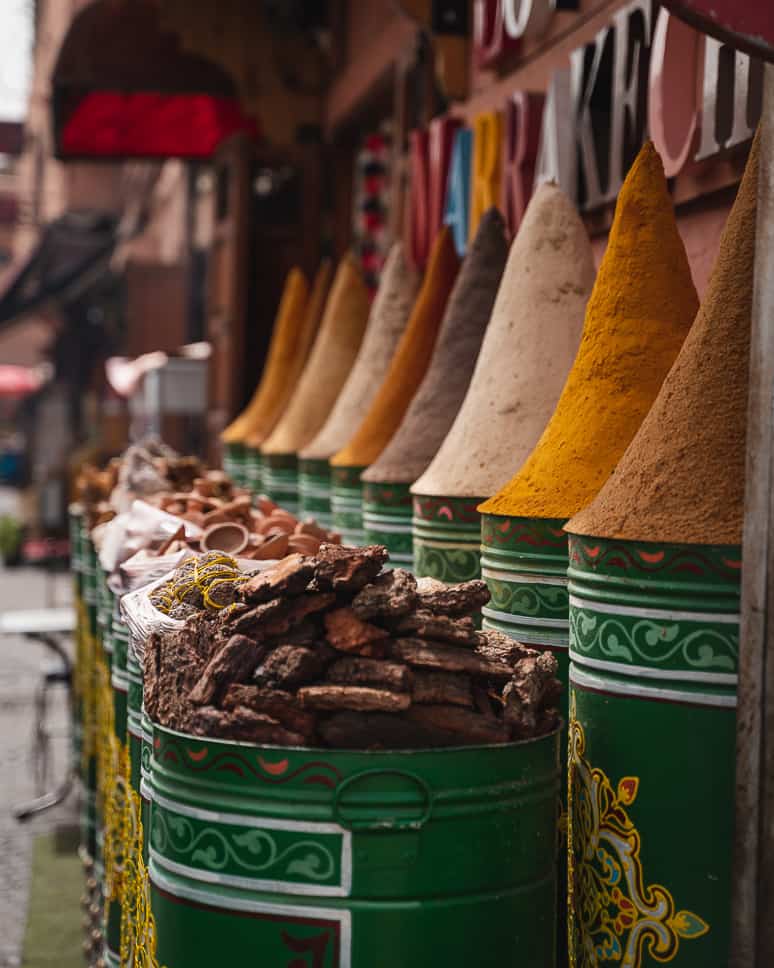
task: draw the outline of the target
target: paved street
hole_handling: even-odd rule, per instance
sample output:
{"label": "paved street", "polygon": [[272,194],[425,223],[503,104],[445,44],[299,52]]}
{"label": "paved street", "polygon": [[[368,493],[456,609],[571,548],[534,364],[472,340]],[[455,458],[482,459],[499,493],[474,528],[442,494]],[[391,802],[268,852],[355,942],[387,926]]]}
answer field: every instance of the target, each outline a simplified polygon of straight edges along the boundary
{"label": "paved street", "polygon": [[[68,802],[25,825],[21,825],[12,817],[12,807],[35,794],[30,758],[35,690],[44,666],[51,663],[53,658],[42,645],[14,637],[0,637],[0,967],[21,965],[21,947],[25,923],[31,845],[34,834],[49,830],[57,824],[76,821],[75,797],[71,795]],[[0,569],[0,611],[70,604],[70,577],[64,573],[50,579],[37,569]],[[53,741],[53,775],[60,778],[66,768],[68,752],[67,720],[63,689],[58,688],[52,692],[50,723],[57,738]]]}

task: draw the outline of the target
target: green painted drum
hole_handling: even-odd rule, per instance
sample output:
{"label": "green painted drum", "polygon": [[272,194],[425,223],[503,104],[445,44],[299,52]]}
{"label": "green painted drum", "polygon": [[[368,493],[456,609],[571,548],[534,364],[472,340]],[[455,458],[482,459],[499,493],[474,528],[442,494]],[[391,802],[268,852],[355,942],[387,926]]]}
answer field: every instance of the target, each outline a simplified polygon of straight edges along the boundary
{"label": "green painted drum", "polygon": [[417,577],[432,577],[450,584],[480,578],[481,517],[476,508],[483,498],[452,498],[415,495],[413,499],[413,518],[412,522],[414,570]]}
{"label": "green painted drum", "polygon": [[297,514],[299,507],[298,470],[296,454],[282,454],[280,455],[263,455],[263,470],[262,483],[266,494],[282,508],[293,514]]}
{"label": "green painted drum", "polygon": [[83,546],[83,574],[84,628],[82,648],[81,692],[82,696],[82,746],[81,769],[82,791],[81,820],[81,845],[87,856],[93,860],[97,855],[97,761],[96,757],[97,705],[96,663],[98,643],[97,604],[98,600],[96,562],[96,554],[91,540],[86,536]]}
{"label": "green painted drum", "polygon": [[171,968],[250,963],[257,955],[265,966],[318,966],[322,968],[469,968],[554,968],[555,827],[559,776],[558,733],[529,742],[495,746],[407,752],[354,752],[264,747],[186,736],[155,726],[151,772],[152,802],[149,868],[159,963]]}
{"label": "green painted drum", "polygon": [[[484,514],[481,518],[481,572],[491,595],[490,602],[482,608],[482,628],[499,631],[529,646],[553,652],[558,661],[558,677],[563,685],[560,711],[566,723],[568,714],[569,659],[568,540],[561,520],[536,519]],[[566,880],[566,816],[563,812],[559,833],[560,847],[557,908],[559,927],[557,943],[559,965],[567,965],[566,922],[567,903]],[[566,731],[562,730],[562,749],[566,748]],[[566,790],[566,774],[562,785],[563,801]]]}
{"label": "green painted drum", "polygon": [[112,618],[113,659],[111,670],[111,683],[113,695],[116,773],[113,784],[110,821],[106,828],[113,833],[107,837],[113,852],[112,882],[106,884],[105,959],[108,965],[120,965],[120,950],[122,907],[122,874],[124,846],[124,822],[126,807],[126,762],[128,683],[127,666],[129,639],[129,629],[123,621],[116,602]]}
{"label": "green painted drum", "polygon": [[409,569],[413,568],[412,500],[408,484],[380,483],[365,482],[363,486],[363,520],[366,545],[379,544],[386,546],[390,556],[390,562],[395,566]]}
{"label": "green painted drum", "polygon": [[247,486],[255,497],[263,492],[263,461],[260,449],[253,447],[246,447],[246,470]]}
{"label": "green painted drum", "polygon": [[570,664],[569,785],[570,934],[571,964],[583,968],[609,962],[637,968],[672,962],[690,968],[726,963],[729,946],[731,852],[734,830],[735,721],[741,555],[739,547],[682,546],[607,540],[570,535],[569,546]]}
{"label": "green painted drum", "polygon": [[240,443],[232,443],[224,445],[223,452],[223,470],[233,482],[239,486],[246,486],[247,477],[246,466],[247,455],[245,446]]}
{"label": "green painted drum", "polygon": [[130,787],[140,794],[142,747],[143,736],[142,727],[142,712],[143,690],[142,670],[135,656],[133,648],[130,641],[127,657],[127,683],[128,687],[127,702],[127,740],[130,770],[129,777]]}
{"label": "green painted drum", "polygon": [[363,527],[363,505],[362,484],[360,478],[364,467],[345,467],[331,466],[331,504],[334,529],[341,534],[343,544],[356,547],[365,545],[365,533]]}
{"label": "green painted drum", "polygon": [[301,459],[299,463],[299,488],[300,512],[305,516],[312,516],[320,526],[331,530],[334,524],[331,506],[331,475],[328,460],[319,460]]}
{"label": "green painted drum", "polygon": [[484,628],[499,631],[527,645],[554,652],[559,662],[559,677],[565,687],[563,716],[567,714],[567,691],[569,664],[569,603],[567,586],[568,544],[562,521],[513,517],[483,514],[481,524],[481,572],[491,595],[490,601],[482,610]]}

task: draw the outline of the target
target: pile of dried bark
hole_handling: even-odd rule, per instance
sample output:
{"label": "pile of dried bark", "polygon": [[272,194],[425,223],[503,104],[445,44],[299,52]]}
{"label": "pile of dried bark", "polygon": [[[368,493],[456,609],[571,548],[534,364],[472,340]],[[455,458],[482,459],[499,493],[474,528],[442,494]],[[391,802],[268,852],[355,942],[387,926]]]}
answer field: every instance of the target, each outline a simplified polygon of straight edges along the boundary
{"label": "pile of dried bark", "polygon": [[194,734],[276,745],[319,745],[341,748],[409,748],[497,743],[541,735],[556,727],[559,686],[554,655],[530,649],[499,633],[477,631],[470,616],[490,598],[484,583],[476,580],[452,587],[399,570],[381,571],[388,554],[382,546],[354,549],[324,543],[315,556],[291,555],[272,568],[254,575],[237,587],[238,603],[219,612],[200,612],[188,619],[183,629],[151,635],[145,649],[145,706],[154,722]]}

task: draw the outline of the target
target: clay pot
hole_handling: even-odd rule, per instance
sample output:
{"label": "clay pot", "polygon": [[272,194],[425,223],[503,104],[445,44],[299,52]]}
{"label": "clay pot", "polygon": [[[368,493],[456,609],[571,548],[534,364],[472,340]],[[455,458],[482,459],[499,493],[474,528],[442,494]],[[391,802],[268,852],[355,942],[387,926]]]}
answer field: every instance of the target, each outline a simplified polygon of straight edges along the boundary
{"label": "clay pot", "polygon": [[203,551],[221,551],[233,555],[237,555],[246,548],[249,542],[249,532],[244,525],[234,522],[224,522],[211,525],[203,534],[200,543]]}

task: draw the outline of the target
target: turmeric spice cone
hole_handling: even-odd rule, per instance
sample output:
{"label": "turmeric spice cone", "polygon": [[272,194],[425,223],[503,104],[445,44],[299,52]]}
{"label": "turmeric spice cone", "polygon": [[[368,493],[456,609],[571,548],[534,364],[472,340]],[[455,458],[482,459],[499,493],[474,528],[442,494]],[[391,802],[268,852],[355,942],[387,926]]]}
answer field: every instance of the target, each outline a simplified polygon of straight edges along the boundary
{"label": "turmeric spice cone", "polygon": [[363,515],[366,544],[385,544],[394,563],[412,567],[411,505],[410,484],[425,470],[443,441],[464,399],[492,310],[508,255],[504,219],[497,209],[491,208],[482,217],[475,237],[467,252],[448,302],[430,365],[397,431],[375,462],[363,474]]}
{"label": "turmeric spice cone", "polygon": [[368,316],[369,302],[368,292],[354,257],[349,253],[341,260],[327,300],[320,329],[308,360],[285,412],[269,436],[261,446],[264,487],[275,500],[289,510],[297,509],[298,494],[297,481],[297,453],[307,445],[320,430],[330,412],[352,366],[361,342]]}
{"label": "turmeric spice cone", "polygon": [[312,515],[322,525],[332,524],[330,505],[330,477],[329,458],[345,445],[354,432],[373,399],[387,371],[398,341],[405,329],[419,284],[419,276],[406,264],[402,243],[398,242],[392,246],[383,270],[378,290],[371,308],[365,333],[353,367],[322,429],[299,454],[299,484],[301,511]]}
{"label": "turmeric spice cone", "polygon": [[381,452],[396,430],[427,369],[444,312],[459,266],[450,230],[444,227],[434,242],[423,282],[406,328],[398,344],[388,370],[369,408],[350,441],[329,460],[332,470],[332,501],[334,524],[349,543],[363,543],[360,474]]}
{"label": "turmeric spice cone", "polygon": [[512,480],[482,506],[482,569],[492,597],[483,610],[486,628],[495,628],[518,639],[558,652],[561,676],[566,681],[568,662],[567,538],[562,529],[566,520],[592,499],[612,471],[649,410],[687,334],[698,303],[659,156],[651,144],[644,145],[633,165],[620,192],[607,246],[587,308],[580,347],[556,408],[534,449]]}
{"label": "turmeric spice cone", "polygon": [[306,304],[302,322],[296,333],[288,332],[287,338],[280,341],[276,361],[267,376],[267,385],[262,389],[256,409],[256,418],[251,424],[245,443],[247,454],[248,484],[255,495],[262,491],[262,465],[260,447],[281,417],[297,385],[319,329],[332,277],[332,261],[326,258],[322,260],[318,268],[311,294]]}
{"label": "turmeric spice cone", "polygon": [[274,385],[280,368],[280,361],[285,359],[284,346],[294,346],[303,326],[305,309],[308,296],[308,283],[302,271],[295,267],[288,273],[276,316],[270,348],[261,378],[249,404],[221,434],[221,440],[224,446],[224,468],[239,485],[247,482],[244,472],[246,438],[254,428],[255,421],[260,420],[267,398],[267,392],[270,385]]}
{"label": "turmeric spice cone", "polygon": [[586,304],[594,279],[594,261],[585,228],[572,203],[555,185],[544,185],[534,194],[511,249],[470,384],[460,411],[428,468],[410,488],[414,496],[413,536],[416,573],[455,582],[479,575],[480,519],[475,505],[502,484],[534,446],[556,403],[578,347]]}
{"label": "turmeric spice cone", "polygon": [[[586,913],[599,908],[595,885],[603,882],[590,831],[577,812],[587,793],[589,773],[613,778],[637,776],[635,819],[642,839],[643,882],[660,881],[691,930],[679,932],[681,964],[712,965],[730,945],[731,869],[727,850],[707,850],[707,844],[729,845],[733,839],[737,685],[742,527],[744,510],[745,446],[755,244],[758,144],[756,140],[734,205],[723,232],[715,265],[697,317],[654,403],[616,469],[591,503],[568,521],[571,683],[570,844],[573,906],[569,918],[571,954],[579,962],[602,941],[601,931]],[[630,951],[632,934],[623,933],[619,942]],[[613,847],[613,863],[621,862],[622,853]]]}

